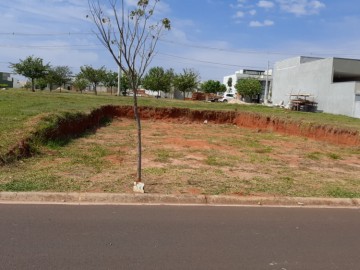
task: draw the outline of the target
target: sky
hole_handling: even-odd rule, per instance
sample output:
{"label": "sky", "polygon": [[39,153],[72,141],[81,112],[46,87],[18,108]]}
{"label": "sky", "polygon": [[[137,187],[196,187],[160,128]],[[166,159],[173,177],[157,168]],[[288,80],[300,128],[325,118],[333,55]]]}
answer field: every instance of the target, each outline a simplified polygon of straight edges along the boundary
{"label": "sky", "polygon": [[[273,67],[275,62],[296,56],[339,57],[360,59],[360,33],[358,29],[360,24],[360,0],[160,0],[156,13],[157,18],[170,18],[172,28],[162,36],[156,49],[156,54],[150,66],[160,66],[166,69],[173,68],[176,73],[181,73],[185,68],[192,69],[199,73],[201,81],[212,80],[222,81],[224,76],[231,75],[242,69],[251,69],[264,70]],[[29,56],[39,57],[52,66],[69,66],[75,75],[80,71],[80,66],[90,65],[96,68],[103,66],[110,70],[117,71],[117,66],[109,53],[101,44],[94,34],[95,24],[85,16],[89,13],[88,0],[1,0],[0,5],[0,72],[12,72],[9,63],[16,63]],[[125,0],[130,6],[136,0]],[[105,4],[109,0],[99,0]]]}

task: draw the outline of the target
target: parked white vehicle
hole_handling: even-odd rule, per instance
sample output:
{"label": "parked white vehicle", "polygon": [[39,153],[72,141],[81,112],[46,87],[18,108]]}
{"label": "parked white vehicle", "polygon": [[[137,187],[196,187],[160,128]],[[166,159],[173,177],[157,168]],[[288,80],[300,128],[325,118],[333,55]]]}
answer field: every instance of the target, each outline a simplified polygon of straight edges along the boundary
{"label": "parked white vehicle", "polygon": [[218,101],[223,102],[225,102],[226,103],[231,100],[235,99],[235,98],[234,94],[228,93],[227,93]]}

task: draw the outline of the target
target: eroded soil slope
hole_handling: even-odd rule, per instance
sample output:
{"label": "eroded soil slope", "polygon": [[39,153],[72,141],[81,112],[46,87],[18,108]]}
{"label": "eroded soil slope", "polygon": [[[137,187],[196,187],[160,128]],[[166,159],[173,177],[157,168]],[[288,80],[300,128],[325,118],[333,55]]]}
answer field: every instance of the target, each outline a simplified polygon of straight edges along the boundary
{"label": "eroded soil slope", "polygon": [[[177,194],[232,194],[252,196],[264,195],[287,196],[353,197],[360,196],[360,148],[352,146],[341,146],[297,136],[289,136],[263,130],[243,128],[235,125],[185,120],[167,121],[152,118],[143,121],[143,180],[146,185],[146,192]],[[35,190],[98,192],[132,192],[132,186],[136,172],[136,129],[133,119],[123,117],[116,119],[108,125],[100,128],[94,133],[77,139],[62,147],[45,147],[41,150],[42,154],[13,166],[5,167],[0,170],[0,188],[12,187]]]}

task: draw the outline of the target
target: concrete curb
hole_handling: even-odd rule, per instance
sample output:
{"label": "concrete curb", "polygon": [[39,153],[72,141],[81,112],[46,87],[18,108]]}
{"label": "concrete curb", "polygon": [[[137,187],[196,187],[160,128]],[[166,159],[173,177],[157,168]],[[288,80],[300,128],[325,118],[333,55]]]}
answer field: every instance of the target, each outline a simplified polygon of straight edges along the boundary
{"label": "concrete curb", "polygon": [[96,204],[137,204],[170,205],[214,205],[247,206],[273,206],[306,207],[331,207],[354,208],[360,208],[360,199],[315,198],[291,197],[250,197],[207,195],[177,195],[155,194],[129,194],[107,193],[79,193],[33,192],[0,192],[0,203],[30,203],[57,204],[75,204],[79,205]]}

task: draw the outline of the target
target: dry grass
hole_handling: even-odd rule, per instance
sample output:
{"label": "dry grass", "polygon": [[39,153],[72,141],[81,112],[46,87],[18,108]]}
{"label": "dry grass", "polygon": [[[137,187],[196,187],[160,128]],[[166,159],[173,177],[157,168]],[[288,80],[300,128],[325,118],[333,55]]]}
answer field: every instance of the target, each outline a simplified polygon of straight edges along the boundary
{"label": "dry grass", "polygon": [[[147,192],[175,194],[189,193],[194,194],[227,194],[250,195],[347,197],[360,197],[360,148],[343,147],[296,137],[288,137],[272,133],[262,133],[229,125],[168,123],[160,121],[143,121],[143,178]],[[53,144],[43,148],[41,156],[0,168],[0,190],[41,190],[64,191],[113,192],[131,192],[136,170],[136,139],[134,122],[127,119],[120,119],[113,122],[108,126],[98,130],[96,134],[89,134],[64,146]]]}

